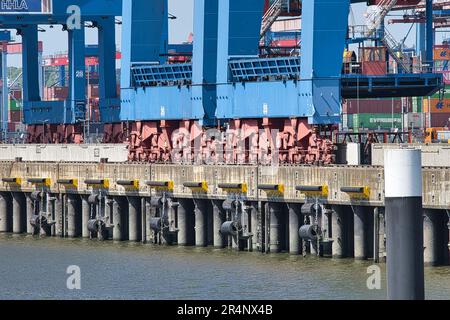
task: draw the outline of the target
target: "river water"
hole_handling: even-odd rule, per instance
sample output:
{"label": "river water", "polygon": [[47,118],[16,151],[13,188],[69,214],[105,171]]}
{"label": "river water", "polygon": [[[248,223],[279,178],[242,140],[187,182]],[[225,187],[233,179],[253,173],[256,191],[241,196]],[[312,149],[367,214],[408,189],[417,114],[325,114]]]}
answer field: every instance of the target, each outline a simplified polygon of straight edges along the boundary
{"label": "river water", "polygon": [[[284,254],[265,255],[258,253],[235,252],[230,250],[166,247],[136,244],[50,238],[39,239],[28,236],[4,235],[0,236],[0,299],[146,299],[231,300],[254,299],[292,299],[296,300],[319,299],[386,299],[385,265],[381,263],[382,275],[382,290],[368,290],[366,284],[368,277],[367,270],[371,262],[360,262],[349,259],[342,260],[295,257]],[[426,268],[426,294],[428,299],[450,299],[450,266],[440,268]],[[81,271],[81,290],[69,290],[66,284],[68,276],[67,271],[68,266],[78,266]]]}

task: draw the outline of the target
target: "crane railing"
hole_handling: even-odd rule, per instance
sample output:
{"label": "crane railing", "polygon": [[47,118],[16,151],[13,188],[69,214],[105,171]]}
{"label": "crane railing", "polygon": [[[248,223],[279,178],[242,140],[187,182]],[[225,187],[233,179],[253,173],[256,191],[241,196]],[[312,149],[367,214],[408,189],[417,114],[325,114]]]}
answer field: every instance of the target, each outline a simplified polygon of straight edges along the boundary
{"label": "crane railing", "polygon": [[404,72],[410,72],[411,66],[410,60],[408,56],[403,53],[402,50],[401,46],[390,33],[386,30],[384,32],[384,36],[382,40],[383,43],[386,47],[389,53],[396,62],[398,66],[402,68]]}
{"label": "crane railing", "polygon": [[288,9],[288,4],[287,0],[275,0],[264,15],[262,21],[262,23],[260,36],[261,40],[270,29],[274,23],[278,18],[281,14],[284,11]]}
{"label": "crane railing", "polygon": [[368,24],[368,28],[366,36],[370,38],[384,20],[387,15],[396,5],[398,1],[399,0],[382,0],[377,6],[377,10],[375,10],[369,14],[368,14],[367,18]]}

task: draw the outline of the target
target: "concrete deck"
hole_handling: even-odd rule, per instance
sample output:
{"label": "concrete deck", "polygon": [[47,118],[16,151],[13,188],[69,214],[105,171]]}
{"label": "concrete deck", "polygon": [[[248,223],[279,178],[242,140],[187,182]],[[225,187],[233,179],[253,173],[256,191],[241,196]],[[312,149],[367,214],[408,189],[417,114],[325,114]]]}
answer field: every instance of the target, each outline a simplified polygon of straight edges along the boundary
{"label": "concrete deck", "polygon": [[[218,186],[222,183],[241,183],[247,185],[247,193],[240,195],[249,201],[259,201],[301,203],[305,202],[305,195],[296,190],[296,186],[328,186],[328,196],[320,199],[325,204],[374,206],[384,206],[384,173],[382,167],[366,166],[353,167],[345,166],[316,167],[306,166],[282,166],[278,168],[251,166],[229,166],[223,165],[213,166],[129,164],[119,163],[49,163],[27,162],[0,162],[0,179],[9,178],[20,178],[20,185],[0,181],[0,191],[14,191],[31,192],[40,187],[28,182],[30,178],[50,179],[50,193],[63,193],[90,194],[95,187],[85,184],[86,179],[107,179],[110,186],[104,191],[113,196],[136,195],[144,197],[160,192],[146,185],[145,181],[173,181],[174,188],[170,195],[175,198],[226,199],[229,194]],[[424,209],[450,209],[450,168],[434,168],[424,168],[423,174],[424,196]],[[348,194],[341,191],[341,187],[367,187],[370,192],[369,198],[353,198]],[[185,187],[184,183],[196,183],[207,182],[207,193]],[[284,193],[267,192],[258,188],[262,185],[279,185],[284,189]],[[139,180],[139,189],[133,189],[116,183],[121,180]],[[61,185],[57,181],[65,179],[77,179],[78,187]]]}

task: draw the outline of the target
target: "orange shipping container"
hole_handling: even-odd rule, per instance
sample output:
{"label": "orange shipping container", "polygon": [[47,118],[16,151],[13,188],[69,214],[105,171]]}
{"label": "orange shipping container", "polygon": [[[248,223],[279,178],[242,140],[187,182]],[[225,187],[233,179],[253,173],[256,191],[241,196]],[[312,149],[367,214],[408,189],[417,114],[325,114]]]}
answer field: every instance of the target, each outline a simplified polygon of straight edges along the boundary
{"label": "orange shipping container", "polygon": [[[424,98],[423,103],[423,107],[424,105],[423,111],[426,113],[450,113],[450,99],[438,100],[440,99],[430,99]],[[430,107],[431,104],[431,109]]]}

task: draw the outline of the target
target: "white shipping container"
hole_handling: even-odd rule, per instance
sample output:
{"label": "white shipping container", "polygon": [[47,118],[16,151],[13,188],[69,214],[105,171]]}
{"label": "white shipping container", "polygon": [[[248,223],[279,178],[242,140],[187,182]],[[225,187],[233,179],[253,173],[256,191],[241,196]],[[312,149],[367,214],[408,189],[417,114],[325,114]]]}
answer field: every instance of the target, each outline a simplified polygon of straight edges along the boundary
{"label": "white shipping container", "polygon": [[128,162],[128,146],[124,144],[113,144],[109,145],[105,144],[87,144],[77,145],[73,144],[57,145],[50,145],[25,144],[21,145],[0,145],[0,161],[12,161],[18,158],[22,158],[23,161],[30,162],[98,162],[102,159],[108,159],[108,162],[117,163]]}
{"label": "white shipping container", "polygon": [[301,29],[301,19],[288,19],[286,20],[278,20],[272,25],[271,30],[273,32],[293,31],[296,31]]}

